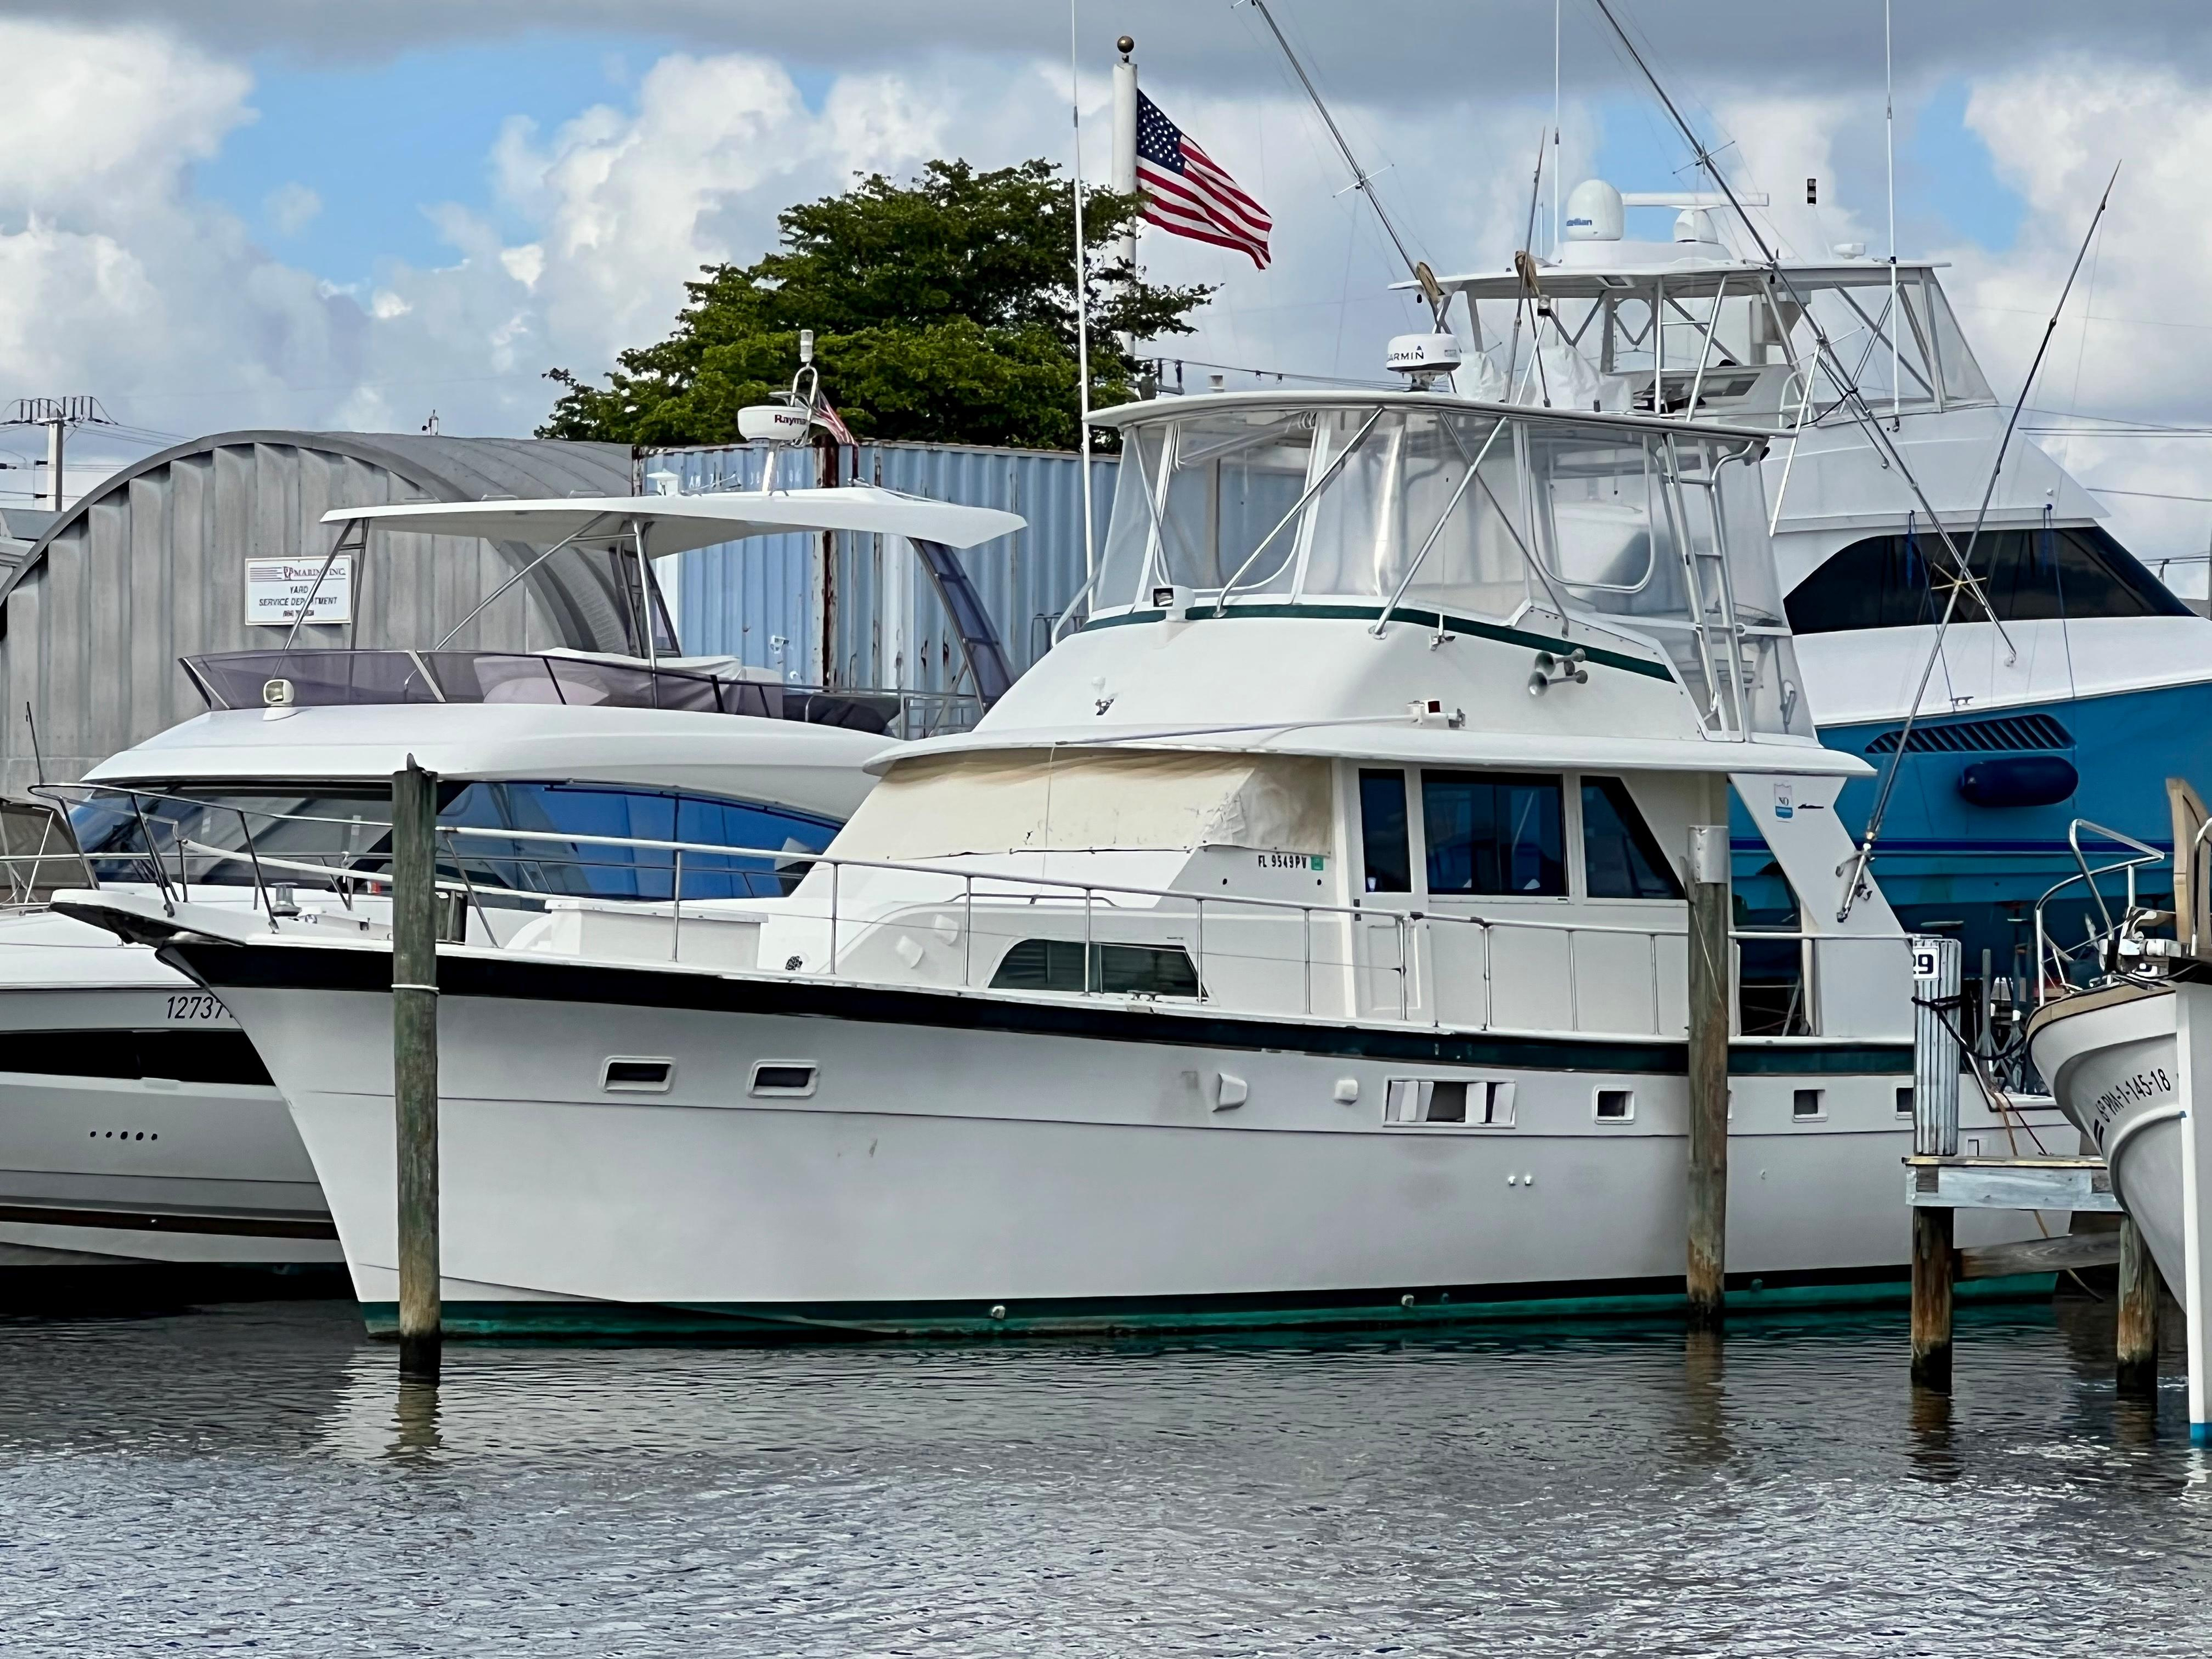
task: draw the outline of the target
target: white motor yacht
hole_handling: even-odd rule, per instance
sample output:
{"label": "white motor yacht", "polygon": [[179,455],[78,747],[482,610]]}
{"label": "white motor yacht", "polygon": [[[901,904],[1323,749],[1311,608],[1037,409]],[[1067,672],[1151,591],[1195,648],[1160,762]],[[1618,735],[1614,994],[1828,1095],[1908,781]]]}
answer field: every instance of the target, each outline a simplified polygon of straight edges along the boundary
{"label": "white motor yacht", "polygon": [[[1901,1292],[1909,1248],[1898,1159],[1911,1147],[1911,964],[1895,917],[1871,890],[1837,921],[1850,842],[1834,804],[1867,762],[1821,746],[1811,725],[1767,543],[1759,431],[1691,421],[1491,404],[1421,390],[1385,394],[1237,394],[1166,399],[1108,412],[1125,453],[1091,613],[969,732],[887,750],[875,791],[787,898],[737,902],[700,890],[592,926],[555,915],[440,951],[441,1249],[447,1330],[896,1334],[1455,1320],[1493,1310],[1678,1306],[1686,1261],[1686,860],[1739,799],[1803,901],[1802,930],[1752,936],[1800,964],[1790,991],[1734,1041],[1729,1282],[1752,1299]],[[100,890],[58,900],[72,915],[148,939],[233,1009],[292,1106],[373,1328],[390,1328],[397,1287],[389,945],[384,936]],[[1991,1215],[1960,1224],[1977,1241],[2033,1224]],[[456,828],[513,857],[527,838]]]}
{"label": "white motor yacht", "polygon": [[[665,904],[681,870],[686,892],[745,900],[780,894],[803,872],[780,860],[822,850],[874,781],[862,767],[892,744],[863,699],[805,696],[726,659],[586,653],[283,649],[197,657],[184,663],[210,710],[100,764],[80,785],[54,786],[92,876],[162,915],[222,913],[262,930],[277,918],[324,935],[380,929],[388,912],[389,779],[410,757],[441,777],[441,874],[455,932],[487,944],[548,913],[604,931],[598,907]],[[337,1267],[341,1237],[283,1096],[222,998],[111,932],[36,907],[0,917],[0,1267]],[[341,530],[439,514],[441,531],[561,545],[605,534],[633,574],[662,554],[800,526],[880,530],[960,546],[1020,527],[1014,515],[854,489],[807,494],[409,505],[333,512]],[[518,866],[496,840],[453,841],[462,828],[581,836],[552,858],[534,841]],[[605,836],[693,844],[693,853],[596,845]],[[334,1049],[316,1070],[346,1064]]]}

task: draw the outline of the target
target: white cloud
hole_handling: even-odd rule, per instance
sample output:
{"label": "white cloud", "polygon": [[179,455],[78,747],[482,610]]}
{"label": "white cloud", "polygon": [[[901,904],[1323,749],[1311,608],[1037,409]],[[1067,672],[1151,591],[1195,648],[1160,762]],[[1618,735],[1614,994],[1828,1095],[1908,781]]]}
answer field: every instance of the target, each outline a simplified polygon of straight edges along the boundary
{"label": "white cloud", "polygon": [[[9,395],[91,390],[131,421],[177,432],[250,423],[414,428],[434,403],[448,431],[527,432],[550,405],[542,371],[556,363],[595,375],[623,349],[665,334],[700,265],[756,258],[775,242],[776,212],[876,169],[902,175],[939,154],[990,165],[1067,153],[1065,64],[1020,56],[916,58],[895,72],[839,75],[811,105],[781,64],[754,53],[666,55],[626,82],[620,97],[548,129],[511,119],[486,157],[493,202],[432,212],[447,252],[435,265],[381,261],[372,278],[338,284],[270,254],[232,212],[195,193],[192,171],[253,116],[246,70],[159,30],[83,28],[0,18],[0,52],[17,94],[10,144],[0,147],[0,376]],[[2017,246],[1999,256],[1960,246],[1948,282],[1995,384],[2015,386],[2112,158],[2130,157],[2113,214],[2044,373],[2039,404],[2193,420],[2212,366],[2212,331],[2186,301],[2212,259],[2212,217],[2189,210],[2212,158],[2212,106],[2183,73],[2072,59],[1981,76],[1966,116],[2027,209]],[[1156,278],[1223,284],[1194,337],[1159,348],[1171,357],[1375,378],[1382,341],[1419,318],[1387,242],[1304,106],[1289,94],[1206,94],[1200,80],[1150,85],[1179,122],[1275,213],[1275,264],[1258,273],[1241,256],[1148,232],[1143,258]],[[1335,110],[1418,252],[1443,270],[1502,266],[1522,236],[1531,154],[1549,109],[1496,99],[1399,103],[1340,97]],[[1776,195],[1767,217],[1789,249],[1814,255],[1840,240],[1883,244],[1877,214],[1835,204],[1831,182],[1879,125],[1863,94],[1716,98],[1744,175]],[[2197,495],[2204,440],[2076,441],[2076,470],[2113,488]],[[2147,550],[2203,547],[2212,506],[2112,497],[2123,535]],[[295,234],[321,204],[296,183],[262,204],[274,232]],[[1085,152],[1092,178],[1106,171],[1105,82],[1085,81]],[[1593,118],[1570,105],[1565,181],[1587,174],[1598,143]],[[1822,178],[1824,205],[1803,208],[1802,179]]]}
{"label": "white cloud", "polygon": [[308,186],[292,180],[269,193],[264,201],[264,210],[271,226],[283,237],[296,235],[319,215],[324,205],[320,196]]}

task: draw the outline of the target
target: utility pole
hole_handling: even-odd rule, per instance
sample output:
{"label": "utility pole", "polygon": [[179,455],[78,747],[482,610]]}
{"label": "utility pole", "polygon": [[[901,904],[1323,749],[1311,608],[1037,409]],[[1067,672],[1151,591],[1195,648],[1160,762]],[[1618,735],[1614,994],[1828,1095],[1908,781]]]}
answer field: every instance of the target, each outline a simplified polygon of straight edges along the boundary
{"label": "utility pole", "polygon": [[17,398],[3,426],[44,425],[47,432],[47,480],[46,505],[58,513],[64,506],[65,434],[69,428],[83,424],[114,425],[94,396],[82,395],[60,398]]}

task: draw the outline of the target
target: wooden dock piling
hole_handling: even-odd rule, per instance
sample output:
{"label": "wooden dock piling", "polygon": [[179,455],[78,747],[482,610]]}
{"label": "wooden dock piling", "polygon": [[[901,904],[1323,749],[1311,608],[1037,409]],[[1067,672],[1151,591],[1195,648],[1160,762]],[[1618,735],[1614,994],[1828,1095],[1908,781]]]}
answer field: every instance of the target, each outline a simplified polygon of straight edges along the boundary
{"label": "wooden dock piling", "polygon": [[1728,1173],[1729,1052],[1731,999],[1730,900],[1728,831],[1725,823],[1692,827],[1688,893],[1688,1178],[1686,1283],[1689,1322],[1694,1329],[1717,1329],[1724,1320]]}
{"label": "wooden dock piling", "polygon": [[2120,1230],[2116,1349],[2116,1382],[2119,1394],[2140,1397],[2155,1397],[2158,1386],[2158,1314],[2163,1279],[2133,1217],[2125,1217]]}
{"label": "wooden dock piling", "polygon": [[1911,1209],[1911,1380],[1915,1386],[1948,1393],[1952,1387],[1954,1210],[1917,1206]]}
{"label": "wooden dock piling", "polygon": [[[1961,993],[1962,948],[1956,938],[1922,934],[1912,939],[1914,1004],[1914,1151],[1917,1158],[1955,1158],[1960,1151],[1960,1087],[1963,1053],[1958,1022]],[[1947,1205],[1915,1203],[1911,1208],[1911,1376],[1914,1385],[1948,1393],[1952,1384],[1953,1304],[1957,1262],[1954,1249],[1954,1210]]]}
{"label": "wooden dock piling", "polygon": [[420,769],[410,754],[405,769],[392,775],[392,995],[400,1368],[404,1376],[434,1380],[439,1373],[442,1338],[439,1237],[437,908],[435,871],[436,776]]}

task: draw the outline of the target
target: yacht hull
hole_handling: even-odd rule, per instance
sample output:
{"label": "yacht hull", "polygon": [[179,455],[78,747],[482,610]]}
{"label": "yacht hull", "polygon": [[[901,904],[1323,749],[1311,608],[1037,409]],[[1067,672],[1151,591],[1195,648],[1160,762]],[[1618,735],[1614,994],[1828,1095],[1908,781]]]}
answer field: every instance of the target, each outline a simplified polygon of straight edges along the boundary
{"label": "yacht hull", "polygon": [[[1466,1318],[1503,1308],[1562,1312],[1669,1307],[1682,1293],[1686,1096],[1682,1044],[1645,1039],[1486,1035],[1322,1024],[1079,997],[1050,1000],[556,961],[463,950],[441,956],[441,1248],[448,1329],[616,1334],[681,1329],[730,1335],[1111,1330],[1168,1324],[1256,1326]],[[1911,1124],[1895,1108],[1911,1060],[1905,1044],[1793,1042],[1737,1048],[1729,1248],[1734,1280],[1751,1295],[1885,1296],[1902,1288],[1910,1246],[1901,1172]],[[324,1185],[371,1324],[388,1324],[397,1287],[387,955],[356,947],[185,941],[168,952],[228,1000],[283,1087]],[[1512,1127],[1384,1121],[1393,1078],[1510,1084]],[[665,1092],[628,1093],[604,1087],[610,1059],[669,1066]],[[763,1097],[754,1073],[761,1062],[811,1069],[806,1091]],[[1973,1218],[1967,1243],[2033,1234],[2031,1217]],[[1630,1091],[1627,1118],[1599,1118],[1599,1090]]]}
{"label": "yacht hull", "polygon": [[2170,988],[2122,986],[2070,998],[2042,1009],[2031,1026],[2032,1053],[2060,1107],[2106,1158],[2115,1193],[2140,1230],[2169,1286],[2184,1285],[2182,1109],[2176,1042],[2176,1000]]}
{"label": "yacht hull", "polygon": [[155,959],[154,953],[53,915],[28,915],[0,931],[0,1270],[84,1267],[333,1268],[343,1261],[334,1226],[285,1103],[219,1000]]}

